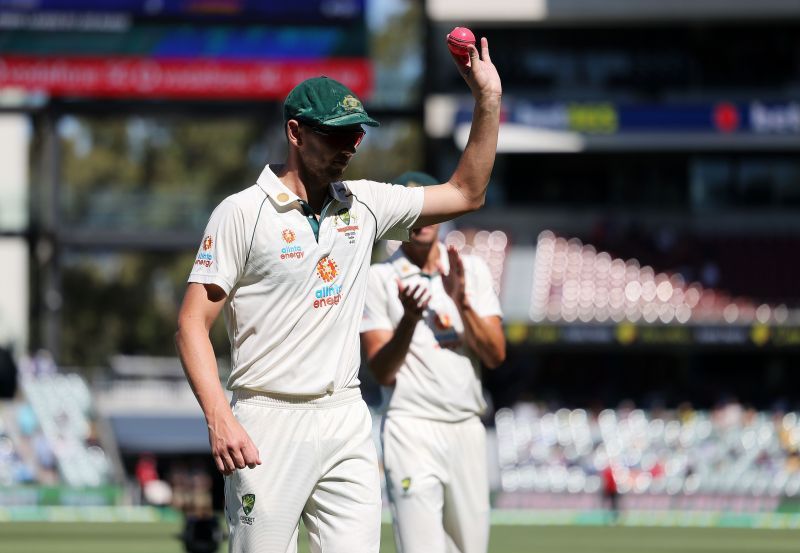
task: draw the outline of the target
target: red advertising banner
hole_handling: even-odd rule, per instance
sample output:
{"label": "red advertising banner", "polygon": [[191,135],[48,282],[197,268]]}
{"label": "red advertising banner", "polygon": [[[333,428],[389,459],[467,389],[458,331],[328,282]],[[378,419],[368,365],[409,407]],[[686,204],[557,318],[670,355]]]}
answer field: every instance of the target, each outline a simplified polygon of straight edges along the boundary
{"label": "red advertising banner", "polygon": [[362,58],[335,58],[326,60],[238,61],[90,57],[50,58],[19,56],[0,56],[0,88],[20,88],[33,92],[43,92],[53,96],[67,96],[121,98],[218,99],[282,99],[299,82],[307,78],[324,75],[340,81],[362,97],[368,96],[372,87],[372,72],[369,60]]}

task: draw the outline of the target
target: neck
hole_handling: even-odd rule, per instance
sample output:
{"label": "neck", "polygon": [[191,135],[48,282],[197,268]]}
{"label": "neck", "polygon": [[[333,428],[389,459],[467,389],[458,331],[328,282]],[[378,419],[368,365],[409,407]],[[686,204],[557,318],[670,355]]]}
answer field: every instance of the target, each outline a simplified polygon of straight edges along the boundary
{"label": "neck", "polygon": [[401,247],[406,256],[423,272],[431,274],[437,272],[437,267],[440,257],[438,245],[438,240],[430,244],[418,244],[404,243]]}
{"label": "neck", "polygon": [[306,202],[318,213],[321,211],[328,191],[329,182],[314,176],[303,167],[288,160],[285,164],[279,165],[271,166],[273,171],[278,178],[286,187],[300,198]]}

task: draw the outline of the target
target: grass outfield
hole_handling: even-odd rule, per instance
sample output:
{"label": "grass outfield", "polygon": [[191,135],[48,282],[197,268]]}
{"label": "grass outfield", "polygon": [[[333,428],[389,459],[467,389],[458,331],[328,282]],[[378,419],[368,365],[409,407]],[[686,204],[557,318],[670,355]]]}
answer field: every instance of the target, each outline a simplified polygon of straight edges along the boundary
{"label": "grass outfield", "polygon": [[[490,553],[758,553],[784,553],[800,551],[800,531],[788,530],[649,528],[571,526],[494,526],[492,530]],[[180,553],[184,550],[174,537],[179,530],[178,525],[162,523],[0,523],[0,553]],[[389,526],[384,525],[381,553],[395,553]],[[299,553],[309,553],[306,539],[302,536]]]}

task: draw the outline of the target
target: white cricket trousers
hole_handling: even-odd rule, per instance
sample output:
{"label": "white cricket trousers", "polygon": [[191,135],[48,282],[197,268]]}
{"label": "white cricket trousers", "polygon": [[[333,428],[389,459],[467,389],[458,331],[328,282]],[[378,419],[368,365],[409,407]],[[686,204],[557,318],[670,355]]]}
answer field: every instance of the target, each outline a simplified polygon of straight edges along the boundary
{"label": "white cricket trousers", "polygon": [[456,423],[435,421],[404,416],[388,417],[383,421],[382,438],[385,473],[393,517],[395,542],[399,553],[486,553],[489,539],[489,493],[485,428],[477,417]]}
{"label": "white cricket trousers", "polygon": [[314,398],[239,391],[235,392],[232,404],[233,412],[259,450],[262,464],[253,469],[239,469],[225,479],[226,514],[230,529],[229,552],[234,553],[296,553],[300,517],[309,531],[312,553],[379,553],[381,504],[377,456],[371,434],[372,425],[369,411],[357,387]]}

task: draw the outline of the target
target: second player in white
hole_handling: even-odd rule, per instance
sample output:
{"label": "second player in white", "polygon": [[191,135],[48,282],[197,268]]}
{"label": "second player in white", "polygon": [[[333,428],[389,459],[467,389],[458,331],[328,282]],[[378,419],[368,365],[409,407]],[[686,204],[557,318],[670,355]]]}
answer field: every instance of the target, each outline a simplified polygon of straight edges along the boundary
{"label": "second player in white", "polygon": [[[397,550],[403,553],[443,553],[450,550],[465,553],[486,553],[489,534],[489,492],[486,459],[485,431],[479,417],[486,407],[481,391],[480,363],[492,369],[505,359],[505,347],[500,308],[488,267],[479,257],[459,255],[453,248],[447,250],[438,239],[438,224],[412,229],[411,238],[389,260],[371,267],[361,331],[362,343],[369,366],[379,383],[389,388],[390,397],[382,431],[385,472],[393,516]],[[421,185],[436,183],[432,176],[412,172],[398,179],[402,184]]]}

